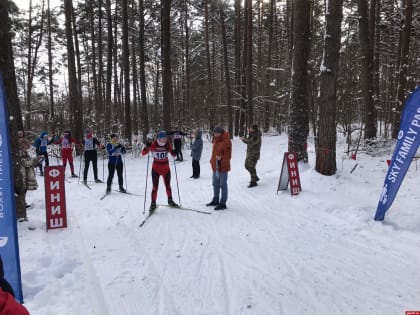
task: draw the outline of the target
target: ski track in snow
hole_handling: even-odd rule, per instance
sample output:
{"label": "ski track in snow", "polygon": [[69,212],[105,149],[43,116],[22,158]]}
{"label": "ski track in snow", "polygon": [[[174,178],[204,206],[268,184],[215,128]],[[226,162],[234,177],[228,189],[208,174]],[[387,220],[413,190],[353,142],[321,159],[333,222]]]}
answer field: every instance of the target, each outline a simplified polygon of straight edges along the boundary
{"label": "ski track in snow", "polygon": [[[32,237],[45,247],[44,258],[38,256],[33,263],[27,254],[22,259],[25,297],[28,307],[40,311],[31,313],[37,315],[59,314],[66,315],[81,314],[152,315],[157,314],[204,315],[361,314],[403,314],[405,310],[420,308],[419,265],[420,257],[415,251],[420,245],[419,229],[408,213],[394,211],[383,225],[372,220],[384,176],[372,176],[384,167],[380,159],[363,163],[351,175],[348,170],[331,177],[321,176],[308,166],[300,168],[303,193],[292,198],[289,191],[276,193],[282,157],[278,150],[286,149],[287,137],[263,137],[262,158],[256,167],[261,180],[256,188],[247,189],[249,177],[243,166],[245,147],[238,139],[234,141],[232,167],[228,180],[229,192],[226,211],[214,211],[205,205],[212,197],[211,173],[208,161],[212,147],[206,140],[201,165],[201,176],[199,180],[190,179],[191,161],[176,164],[182,205],[194,209],[213,212],[209,215],[160,206],[142,228],[137,227],[143,218],[143,197],[113,192],[103,200],[99,200],[105,189],[105,184],[92,184],[90,191],[72,179],[66,186],[69,229],[44,233],[42,215],[31,221],[38,229],[28,232],[23,229],[20,237],[21,247],[30,246]],[[144,195],[147,158],[126,157],[128,191]],[[84,298],[75,305],[64,301],[65,296],[71,295],[70,289],[84,292]],[[43,192],[41,186],[35,197],[33,212],[42,212]],[[417,198],[403,189],[396,203],[402,208],[414,203],[404,203],[404,197]],[[171,159],[173,197],[177,201],[178,195],[174,167]],[[50,305],[41,305],[58,289],[65,291]],[[166,204],[166,194],[161,180],[158,195],[158,203]],[[146,206],[150,204],[151,180],[149,176]],[[51,270],[53,275],[40,280],[44,270]],[[351,169],[356,162],[345,161],[345,169]],[[416,174],[409,175],[407,181],[415,179]],[[57,253],[48,253],[57,247]],[[392,221],[393,216],[403,219]]]}

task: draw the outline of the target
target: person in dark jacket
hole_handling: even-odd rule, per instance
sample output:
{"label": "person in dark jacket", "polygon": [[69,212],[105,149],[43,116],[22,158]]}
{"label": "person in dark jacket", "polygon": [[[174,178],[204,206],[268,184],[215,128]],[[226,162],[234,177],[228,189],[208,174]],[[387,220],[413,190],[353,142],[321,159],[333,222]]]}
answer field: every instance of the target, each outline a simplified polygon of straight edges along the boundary
{"label": "person in dark jacket", "polygon": [[[35,139],[33,146],[35,147],[37,156],[44,156],[45,166],[49,166],[49,160],[47,146],[53,143],[53,138],[49,140],[48,138],[48,134],[46,131],[42,131],[37,139]],[[43,170],[42,163],[39,163],[39,165],[40,175],[43,176]]]}
{"label": "person in dark jacket", "polygon": [[258,126],[254,124],[249,128],[249,132],[247,137],[243,137],[239,138],[247,145],[247,150],[245,163],[245,167],[250,174],[251,178],[250,183],[248,186],[249,188],[257,186],[257,181],[259,181],[256,170],[256,165],[260,157],[261,141],[261,133],[258,128]]}
{"label": "person in dark jacket", "polygon": [[84,148],[84,161],[85,161],[83,177],[83,183],[87,185],[87,178],[90,162],[92,162],[95,183],[102,183],[101,179],[98,179],[97,156],[97,149],[100,145],[100,143],[96,137],[93,137],[93,134],[91,130],[86,130],[84,139],[82,140],[82,144]]}
{"label": "person in dark jacket", "polygon": [[106,193],[109,194],[111,191],[111,187],[115,171],[116,169],[117,173],[119,186],[119,191],[125,193],[126,191],[123,185],[123,162],[122,155],[126,153],[126,149],[122,144],[118,143],[118,136],[115,134],[110,134],[110,142],[106,145],[106,149],[108,153],[109,160],[108,161],[108,173]]}
{"label": "person in dark jacket", "polygon": [[200,161],[202,153],[203,148],[202,131],[198,130],[196,131],[195,132],[195,139],[193,143],[192,142],[191,151],[192,163],[193,175],[190,177],[196,179],[200,177]]}
{"label": "person in dark jacket", "polygon": [[176,154],[176,160],[174,161],[183,161],[182,146],[182,137],[187,135],[187,134],[180,130],[180,128],[177,129],[179,130],[173,131],[167,134],[171,136],[173,140],[174,146],[174,150]]}

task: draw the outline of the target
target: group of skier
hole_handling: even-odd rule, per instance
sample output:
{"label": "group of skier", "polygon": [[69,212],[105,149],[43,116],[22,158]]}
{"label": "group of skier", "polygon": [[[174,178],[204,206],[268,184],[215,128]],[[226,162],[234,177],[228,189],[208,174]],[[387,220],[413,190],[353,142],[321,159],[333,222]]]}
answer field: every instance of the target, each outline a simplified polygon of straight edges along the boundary
{"label": "group of skier", "polygon": [[[47,167],[49,163],[47,146],[51,144],[57,144],[61,146],[61,155],[63,166],[70,164],[71,177],[78,177],[75,173],[73,159],[73,145],[81,145],[84,151],[83,156],[84,161],[83,184],[87,185],[87,179],[90,163],[92,163],[95,183],[103,183],[98,177],[97,156],[97,148],[106,149],[108,156],[108,177],[106,183],[106,195],[111,193],[112,180],[116,171],[118,179],[119,192],[125,193],[123,172],[124,168],[123,156],[126,152],[125,146],[119,140],[117,134],[111,134],[107,145],[101,145],[100,141],[94,136],[92,130],[85,130],[84,138],[80,141],[72,137],[70,131],[65,131],[60,138],[55,137],[49,138],[47,132],[43,131],[34,142],[37,158],[28,163],[32,167],[38,163],[41,176],[43,175],[42,160]],[[156,203],[160,177],[162,177],[165,187],[169,206],[178,207],[172,196],[172,191],[170,183],[171,177],[168,154],[172,155],[176,161],[183,161],[182,148],[182,138],[188,134],[178,129],[171,132],[159,131],[155,137],[149,134],[141,152],[142,156],[151,153],[153,160],[151,171],[153,185],[149,210],[151,214],[157,207]],[[232,150],[232,144],[229,132],[218,126],[213,129],[213,144],[210,162],[213,173],[212,178],[213,198],[206,206],[214,206],[215,210],[225,210],[228,196],[228,187],[227,182]],[[248,187],[256,187],[259,180],[256,171],[256,164],[260,157],[261,135],[257,125],[252,125],[248,130],[248,136],[239,138],[247,145],[247,152],[245,167],[250,174],[251,179]],[[191,144],[192,172],[191,178],[196,179],[200,178],[200,161],[203,148],[202,131],[196,130]],[[174,145],[171,144],[170,138],[172,138]]]}

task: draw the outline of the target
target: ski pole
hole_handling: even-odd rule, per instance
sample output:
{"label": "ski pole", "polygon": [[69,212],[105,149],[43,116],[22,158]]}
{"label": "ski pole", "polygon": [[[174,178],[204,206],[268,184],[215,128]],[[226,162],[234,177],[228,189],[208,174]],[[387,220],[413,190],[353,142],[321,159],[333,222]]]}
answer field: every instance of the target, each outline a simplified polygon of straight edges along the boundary
{"label": "ski pole", "polygon": [[126,167],[125,154],[122,154],[123,164],[124,171],[124,175],[125,187],[126,191],[128,191],[127,176],[126,171]]}
{"label": "ski pole", "polygon": [[148,180],[149,168],[149,164],[150,156],[148,152],[147,162],[146,179],[145,187],[144,200],[144,205],[143,214],[145,214],[146,203],[147,195],[147,186]]}
{"label": "ski pole", "polygon": [[180,195],[178,182],[177,171],[175,160],[174,161],[174,166],[176,178],[177,189],[178,193],[179,205],[182,206],[181,204]]}
{"label": "ski pole", "polygon": [[84,154],[85,153],[81,154],[80,159],[79,172],[78,176],[79,174],[78,180],[78,184],[80,183],[80,179],[81,171],[82,162],[84,159]]}
{"label": "ski pole", "polygon": [[104,183],[104,168],[105,162],[104,164],[105,158],[105,153],[102,149],[103,164],[102,162],[103,165],[103,169],[102,180]]}

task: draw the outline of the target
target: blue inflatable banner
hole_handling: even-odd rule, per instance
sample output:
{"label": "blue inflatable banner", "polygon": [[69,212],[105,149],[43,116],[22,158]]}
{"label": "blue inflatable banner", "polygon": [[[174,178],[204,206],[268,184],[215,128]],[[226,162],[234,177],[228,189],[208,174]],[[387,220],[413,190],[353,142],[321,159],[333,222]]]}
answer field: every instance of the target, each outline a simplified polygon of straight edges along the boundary
{"label": "blue inflatable banner", "polygon": [[12,286],[16,299],[23,303],[19,254],[17,231],[17,226],[16,209],[14,192],[13,173],[11,155],[11,148],[9,140],[8,119],[9,118],[6,104],[6,100],[2,76],[0,75],[0,255],[2,258],[4,270],[4,277]]}
{"label": "blue inflatable banner", "polygon": [[384,220],[385,214],[393,202],[401,184],[405,176],[413,158],[420,144],[420,87],[417,87],[407,100],[404,106],[400,124],[400,128],[396,145],[385,180],[375,216],[375,220],[380,221]]}

